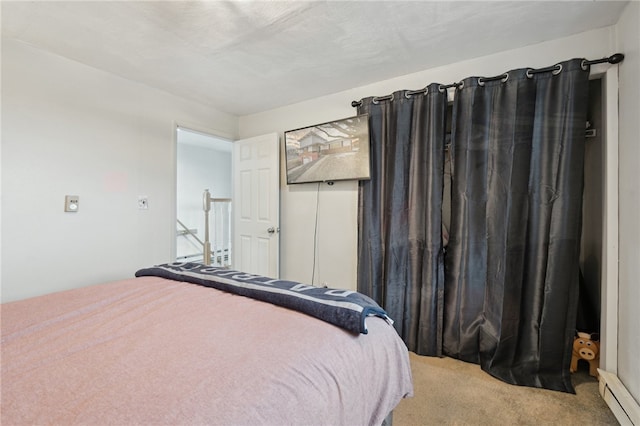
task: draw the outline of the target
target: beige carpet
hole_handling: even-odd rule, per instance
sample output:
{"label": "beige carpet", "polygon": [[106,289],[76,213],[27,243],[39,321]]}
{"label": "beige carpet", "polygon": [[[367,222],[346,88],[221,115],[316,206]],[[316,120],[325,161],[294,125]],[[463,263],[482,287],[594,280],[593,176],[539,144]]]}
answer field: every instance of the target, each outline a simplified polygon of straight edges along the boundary
{"label": "beige carpet", "polygon": [[576,394],[510,385],[496,379],[481,370],[479,366],[449,358],[424,357],[410,353],[414,384],[414,397],[403,400],[393,412],[393,426],[437,425],[618,425],[617,421],[599,394],[597,380],[589,375],[587,371],[580,366],[579,371],[572,376]]}

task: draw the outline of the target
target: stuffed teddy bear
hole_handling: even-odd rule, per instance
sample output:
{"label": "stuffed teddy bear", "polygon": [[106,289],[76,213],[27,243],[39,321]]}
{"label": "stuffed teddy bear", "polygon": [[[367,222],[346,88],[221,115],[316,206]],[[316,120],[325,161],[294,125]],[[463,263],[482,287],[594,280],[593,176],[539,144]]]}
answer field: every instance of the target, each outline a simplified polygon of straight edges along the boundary
{"label": "stuffed teddy bear", "polygon": [[572,357],[570,367],[570,372],[576,372],[578,368],[578,361],[582,359],[587,361],[589,364],[589,374],[597,378],[598,376],[597,369],[599,365],[599,341],[597,341],[597,335],[592,335],[582,332],[578,332],[574,340],[573,346]]}

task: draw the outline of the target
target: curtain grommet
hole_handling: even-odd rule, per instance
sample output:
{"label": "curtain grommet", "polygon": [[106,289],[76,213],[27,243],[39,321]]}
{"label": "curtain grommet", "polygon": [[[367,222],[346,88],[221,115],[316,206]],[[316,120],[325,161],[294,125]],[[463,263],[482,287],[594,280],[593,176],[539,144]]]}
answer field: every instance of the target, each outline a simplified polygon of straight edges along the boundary
{"label": "curtain grommet", "polygon": [[406,99],[410,99],[413,95],[420,94],[421,94],[424,96],[426,96],[429,92],[428,87],[427,87],[418,90],[410,91],[411,90],[405,91],[404,95]]}
{"label": "curtain grommet", "polygon": [[373,97],[372,99],[372,103],[376,105],[381,101],[384,101],[389,100],[391,103],[394,99],[394,94],[390,94],[390,95],[378,97]]}
{"label": "curtain grommet", "polygon": [[478,85],[481,86],[485,86],[486,82],[489,81],[494,81],[499,80],[503,83],[507,82],[509,78],[509,73],[505,73],[499,76],[486,78],[482,77],[478,77]]}
{"label": "curtain grommet", "polygon": [[589,69],[589,65],[587,63],[586,59],[583,59],[581,62],[581,68],[583,71],[587,71]]}
{"label": "curtain grommet", "polygon": [[552,71],[552,75],[557,75],[561,73],[563,69],[563,68],[562,64],[556,64],[557,69]]}
{"label": "curtain grommet", "polygon": [[526,77],[530,79],[533,78],[533,73],[531,68],[528,68],[525,74],[526,74]]}

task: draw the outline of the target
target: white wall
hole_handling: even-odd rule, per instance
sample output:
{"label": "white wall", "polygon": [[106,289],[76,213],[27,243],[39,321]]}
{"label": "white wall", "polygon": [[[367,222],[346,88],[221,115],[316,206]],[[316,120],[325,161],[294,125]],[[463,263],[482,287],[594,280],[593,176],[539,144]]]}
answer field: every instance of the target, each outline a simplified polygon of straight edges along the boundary
{"label": "white wall", "polygon": [[[356,111],[351,105],[351,101],[374,95],[386,95],[394,91],[404,89],[419,89],[433,82],[448,84],[472,75],[485,76],[497,75],[511,69],[525,67],[543,67],[574,57],[598,58],[610,55],[614,49],[614,29],[609,27],[520,49],[500,53],[436,68],[392,79],[254,115],[240,117],[239,125],[240,137],[244,138],[275,131],[281,134],[287,130],[355,115]],[[357,184],[353,182],[340,182],[331,187],[321,184],[317,259],[316,264],[317,277],[316,283],[325,282],[334,287],[355,289],[357,269]],[[310,282],[313,265],[313,237],[317,184],[310,184],[286,186],[286,180],[281,178],[281,278]]]}
{"label": "white wall", "polygon": [[[217,135],[233,139],[237,132],[237,118],[209,108],[36,49],[25,44],[2,39],[2,302],[9,301],[68,288],[131,277],[138,268],[171,260],[171,245],[175,238],[175,123],[193,124],[193,128],[213,129]],[[63,213],[64,194],[79,195],[80,208],[78,213]],[[138,195],[149,196],[149,210],[137,210]]]}
{"label": "white wall", "polygon": [[617,50],[625,54],[625,60],[619,68],[619,261],[618,348],[618,377],[640,405],[640,335],[638,331],[640,300],[640,224],[638,220],[640,209],[640,199],[638,169],[640,160],[640,2],[634,1],[626,7],[617,26]]}

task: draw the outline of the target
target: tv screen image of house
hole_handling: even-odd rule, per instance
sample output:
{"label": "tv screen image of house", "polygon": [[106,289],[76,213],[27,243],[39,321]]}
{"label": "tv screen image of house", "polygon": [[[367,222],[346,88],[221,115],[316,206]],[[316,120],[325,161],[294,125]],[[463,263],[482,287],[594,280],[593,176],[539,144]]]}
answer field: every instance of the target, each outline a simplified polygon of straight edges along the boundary
{"label": "tv screen image of house", "polygon": [[353,117],[284,132],[284,138],[286,153],[287,184],[294,184],[316,182],[330,182],[342,180],[370,180],[369,132],[367,115],[359,115]]}

